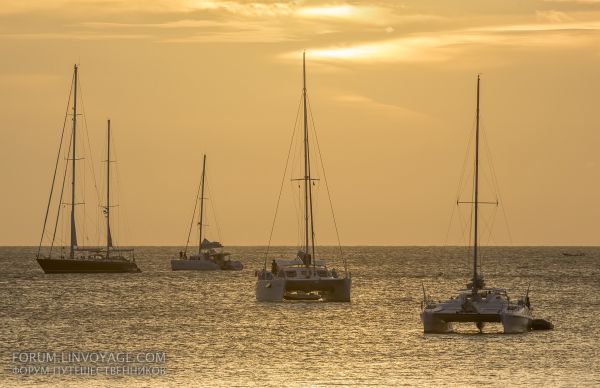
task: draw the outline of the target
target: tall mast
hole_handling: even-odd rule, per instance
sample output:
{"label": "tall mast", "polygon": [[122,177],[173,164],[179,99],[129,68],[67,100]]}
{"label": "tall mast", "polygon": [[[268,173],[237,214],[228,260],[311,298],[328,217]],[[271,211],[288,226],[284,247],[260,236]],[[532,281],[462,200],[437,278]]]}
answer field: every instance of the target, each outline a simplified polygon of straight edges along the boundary
{"label": "tall mast", "polygon": [[[311,260],[315,260],[314,247],[314,227],[313,218],[311,177],[310,168],[310,160],[308,132],[307,107],[306,69],[305,58],[305,51],[303,54],[303,109],[304,139],[304,174],[305,208],[305,254],[309,254],[309,246],[311,249]],[[309,244],[309,218],[310,220],[310,247]],[[309,262],[305,260],[305,265],[309,266]]]}
{"label": "tall mast", "polygon": [[473,294],[477,293],[479,284],[477,271],[478,251],[478,194],[479,166],[479,149],[480,117],[480,75],[477,76],[477,96],[476,119],[476,137],[475,160],[474,194],[474,246],[473,277]]}
{"label": "tall mast", "polygon": [[72,141],[72,187],[71,210],[71,227],[70,250],[70,258],[74,259],[74,250],[77,245],[75,218],[75,191],[76,169],[76,131],[77,109],[77,92],[78,70],[78,66],[74,64],[74,87],[73,110],[73,118]]}
{"label": "tall mast", "polygon": [[205,171],[206,161],[206,154],[204,154],[203,161],[202,175],[201,182],[201,190],[200,203],[199,226],[199,240],[198,251],[199,257],[201,254],[202,235],[203,221],[204,196]]}
{"label": "tall mast", "polygon": [[108,260],[110,252],[110,246],[112,245],[112,241],[110,229],[110,165],[111,161],[110,156],[111,137],[111,133],[110,118],[107,121],[107,180],[106,203],[106,257]]}

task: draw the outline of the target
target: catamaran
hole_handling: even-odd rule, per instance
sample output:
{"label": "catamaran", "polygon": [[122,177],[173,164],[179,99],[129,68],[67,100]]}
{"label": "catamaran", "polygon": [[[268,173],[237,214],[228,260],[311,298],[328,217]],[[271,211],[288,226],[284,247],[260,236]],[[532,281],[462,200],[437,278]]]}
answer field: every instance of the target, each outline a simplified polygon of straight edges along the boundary
{"label": "catamaran", "polygon": [[523,333],[532,329],[532,320],[528,289],[525,295],[515,302],[510,299],[505,289],[486,287],[483,275],[479,270],[478,259],[479,237],[478,233],[479,215],[479,205],[482,203],[479,198],[479,172],[480,110],[480,79],[478,75],[477,81],[476,136],[474,176],[474,191],[473,202],[467,202],[473,206],[473,276],[466,289],[460,290],[456,296],[442,302],[435,302],[427,295],[423,286],[423,299],[421,317],[425,333],[445,333],[453,331],[453,322],[474,322],[481,333],[486,322],[500,322],[503,326],[504,333]]}
{"label": "catamaran", "polygon": [[108,140],[107,146],[106,203],[103,210],[106,220],[106,245],[102,247],[83,247],[78,244],[76,222],[76,205],[78,204],[76,196],[76,173],[77,117],[78,66],[74,65],[72,92],[73,96],[72,105],[73,112],[72,117],[72,131],[70,141],[71,151],[65,167],[65,174],[69,161],[71,166],[71,189],[70,240],[68,256],[63,251],[58,257],[52,255],[60,212],[65,180],[61,189],[59,204],[51,243],[48,254],[44,257],[41,253],[44,236],[53,194],[56,175],[62,147],[59,147],[56,166],[41,237],[36,257],[37,261],[45,273],[114,273],[141,272],[136,263],[133,249],[118,248],[114,246],[110,226],[110,172],[111,156],[110,138],[111,134],[110,120],[108,120],[107,136]]}
{"label": "catamaran", "polygon": [[180,251],[179,257],[171,260],[171,266],[172,270],[194,270],[198,271],[215,270],[243,270],[243,264],[239,261],[229,259],[230,253],[224,251],[223,245],[217,241],[210,241],[205,238],[203,240],[204,203],[206,160],[206,155],[204,155],[199,196],[200,196],[199,217],[198,225],[199,229],[199,238],[198,249],[196,254],[187,255],[188,246],[196,208],[194,210],[187,243],[184,251]]}
{"label": "catamaran", "polygon": [[255,288],[256,300],[266,302],[279,302],[283,300],[305,300],[333,302],[350,302],[351,296],[351,278],[344,258],[345,273],[342,278],[335,269],[330,269],[324,258],[317,258],[315,253],[312,185],[314,180],[311,176],[311,168],[308,123],[305,53],[303,55],[303,85],[302,94],[304,138],[303,142],[304,160],[304,176],[298,180],[303,182],[304,199],[304,245],[295,258],[276,258],[272,260],[270,270],[267,269],[268,249],[265,258],[263,268],[256,271],[257,280]]}

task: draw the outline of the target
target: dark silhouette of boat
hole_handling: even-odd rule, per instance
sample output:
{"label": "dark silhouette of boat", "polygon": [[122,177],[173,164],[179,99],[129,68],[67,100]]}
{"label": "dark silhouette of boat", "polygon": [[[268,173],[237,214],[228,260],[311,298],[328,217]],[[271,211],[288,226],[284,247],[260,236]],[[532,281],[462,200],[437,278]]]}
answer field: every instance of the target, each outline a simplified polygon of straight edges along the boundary
{"label": "dark silhouette of boat", "polygon": [[572,257],[580,257],[585,256],[585,253],[581,252],[574,252],[576,253],[568,252],[563,252],[562,254],[563,256]]}
{"label": "dark silhouette of boat", "polygon": [[61,249],[61,255],[57,258],[52,255],[63,196],[65,179],[60,190],[60,198],[52,239],[47,256],[43,258],[41,251],[53,195],[59,162],[61,158],[62,143],[65,127],[64,127],[58,154],[40,242],[37,253],[36,260],[44,272],[49,274],[64,273],[122,273],[141,272],[136,263],[133,249],[119,248],[113,246],[110,225],[110,163],[115,161],[111,160],[110,147],[110,120],[108,120],[107,137],[108,137],[107,160],[106,204],[102,207],[106,220],[106,247],[78,247],[75,211],[77,203],[76,198],[76,158],[77,110],[77,94],[78,66],[75,64],[71,92],[73,96],[72,131],[70,139],[70,149],[65,168],[65,176],[70,163],[71,170],[70,235],[70,242],[68,254]]}
{"label": "dark silhouette of boat", "polygon": [[198,217],[199,237],[198,249],[196,254],[187,255],[188,246],[193,224],[196,207],[194,208],[192,220],[188,234],[188,239],[184,250],[179,252],[179,258],[175,258],[171,260],[171,267],[173,271],[187,270],[204,271],[223,270],[232,271],[243,270],[243,264],[239,261],[229,259],[230,253],[224,251],[223,245],[217,241],[210,241],[203,237],[204,217],[204,199],[206,168],[206,153],[203,157],[203,163],[200,187],[198,192],[199,202],[199,213]]}
{"label": "dark silhouette of boat", "polygon": [[[130,260],[123,256],[118,254],[118,250],[114,249],[110,253],[116,253],[114,257],[106,258],[106,252],[94,250],[87,250],[88,255],[83,254],[73,259],[69,258],[38,258],[37,261],[45,273],[51,274],[58,273],[136,273],[141,271],[133,260]],[[85,253],[86,250],[78,250],[79,253]]]}

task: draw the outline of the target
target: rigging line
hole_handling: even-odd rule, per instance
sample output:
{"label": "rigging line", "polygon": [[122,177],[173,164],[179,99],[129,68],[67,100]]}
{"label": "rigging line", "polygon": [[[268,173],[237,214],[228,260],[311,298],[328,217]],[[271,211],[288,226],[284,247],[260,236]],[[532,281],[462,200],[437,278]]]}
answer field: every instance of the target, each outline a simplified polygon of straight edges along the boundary
{"label": "rigging line", "polygon": [[[294,206],[296,222],[297,226],[297,240],[296,242],[299,248],[300,245],[301,237],[301,208],[300,185],[295,182],[296,181],[291,181],[290,190],[292,194],[291,202],[292,202]],[[296,188],[298,188],[298,196],[296,199],[295,192]]]}
{"label": "rigging line", "polygon": [[318,152],[326,188],[334,225],[340,253],[340,257],[342,258],[346,274],[348,273],[347,262],[346,258],[344,257],[343,252],[341,245],[341,241],[339,236],[339,232],[335,215],[330,192],[326,175],[321,151],[320,146],[318,139],[316,128],[314,121],[314,115],[313,115],[309,97],[307,95],[308,104],[313,131],[315,137],[315,141],[317,145],[317,150]]}
{"label": "rigging line", "polygon": [[484,138],[484,144],[486,148],[489,158],[489,163],[493,181],[495,186],[498,199],[501,205],[501,209],[503,214],[503,217],[507,231],[510,245],[514,245],[513,244],[512,234],[509,226],[508,219],[506,212],[506,208],[504,205],[504,201],[500,190],[500,186],[498,182],[496,171],[494,165],[491,151],[487,139],[487,134]]}
{"label": "rigging line", "polygon": [[84,121],[84,128],[87,140],[87,144],[89,152],[90,158],[90,167],[92,172],[92,176],[97,199],[99,204],[101,201],[101,196],[98,189],[96,180],[95,176],[95,172],[93,164],[93,160],[94,160],[92,151],[90,143],[90,139],[88,127],[87,122],[87,116],[85,112],[85,108],[83,92],[82,83],[80,79],[78,79],[79,87],[79,91],[82,110],[83,114],[82,114]]}
{"label": "rigging line", "polygon": [[484,221],[484,226],[488,228],[487,232],[486,245],[487,243],[488,247],[493,239],[492,234],[493,236],[493,229],[492,229],[495,222],[495,219],[497,215],[498,206],[494,208],[492,215],[491,215],[489,224]]}
{"label": "rigging line", "polygon": [[467,236],[466,238],[468,226],[467,228],[467,225],[471,224],[467,222],[465,217],[463,217],[463,215],[460,210],[460,207],[457,205],[455,206],[459,208],[456,212],[458,214],[460,223],[460,233],[461,231],[460,242],[462,243],[466,243],[467,241]]}
{"label": "rigging line", "polygon": [[296,119],[293,127],[293,131],[289,146],[285,165],[279,192],[271,230],[269,236],[268,243],[265,255],[264,264],[264,269],[266,269],[267,261],[268,256],[274,228],[276,220],[281,197],[282,191],[284,186],[286,174],[290,158],[290,155],[297,128],[300,112],[300,108],[302,105],[302,95],[301,97],[298,106]]}
{"label": "rigging line", "polygon": [[[461,192],[463,187],[463,183],[466,181],[465,178],[468,173],[466,168],[469,157],[469,152],[472,146],[472,142],[474,136],[472,135],[475,130],[475,122],[476,118],[473,118],[471,133],[468,137],[468,141],[463,160],[460,177],[455,196],[457,202],[459,201]],[[456,207],[452,206],[450,221],[447,230],[446,237],[444,245],[447,245],[450,232],[455,211],[456,212],[458,212],[459,216],[461,216],[460,211],[455,208],[459,207],[457,203]],[[462,240],[464,241],[464,236],[465,230],[464,223],[461,223]],[[461,221],[465,220],[461,217]]]}
{"label": "rigging line", "polygon": [[[114,128],[111,131],[111,140],[109,145],[107,138],[107,147],[110,147],[112,159],[109,162],[107,158],[108,169],[110,167],[110,163],[115,163],[114,173],[110,175],[113,177],[114,183],[110,186],[116,194],[111,196],[111,199],[115,197],[121,200],[120,187],[119,174],[116,161],[119,160],[116,147],[117,142],[115,138],[115,133]],[[113,225],[110,229],[113,248],[118,248],[120,239],[121,229],[121,224],[120,217],[121,209],[117,210],[112,213],[116,216],[116,225],[113,221]],[[108,222],[108,218],[106,221]]]}
{"label": "rigging line", "polygon": [[222,241],[222,236],[220,227],[215,209],[214,200],[214,198],[211,191],[211,186],[210,186],[208,178],[205,178],[208,191],[208,194],[210,199],[210,203],[212,211],[214,221],[217,229],[217,233],[219,241]]}
{"label": "rigging line", "polygon": [[455,197],[458,199],[463,188],[463,184],[466,182],[466,178],[470,171],[471,170],[466,168],[469,160],[470,151],[472,148],[473,141],[476,128],[475,127],[476,118],[474,116],[470,134],[468,137],[468,141],[467,146],[465,150],[465,155],[463,159],[463,163],[461,169],[461,174],[459,179],[459,183]]}
{"label": "rigging line", "polygon": [[[127,221],[129,219],[127,216],[127,206],[121,207],[118,203],[114,207],[118,207],[116,214],[117,218],[116,227],[116,236],[113,236],[113,246],[118,248],[121,234],[121,226],[123,225],[124,232],[125,237],[131,236],[130,230]],[[116,179],[116,198],[120,201],[122,197],[122,188],[120,168],[118,166],[119,155],[117,146],[118,142],[116,138],[119,135],[113,130],[111,130],[111,152],[114,156],[112,161],[115,165],[114,170],[114,175]],[[124,221],[120,222],[121,212],[123,215]],[[112,233],[112,227],[111,229],[111,235]]]}
{"label": "rigging line", "polygon": [[[40,241],[35,259],[39,258],[42,244],[44,237],[50,208],[54,189],[55,182],[59,164],[60,157],[62,149],[62,145],[64,140],[64,136],[70,103],[73,87],[74,74],[72,75],[72,81],[67,102],[67,104],[59,145],[59,149],[55,165],[50,191],[48,202],[44,219],[42,231]],[[60,208],[60,202],[59,204],[59,210]]]}
{"label": "rigging line", "polygon": [[[85,196],[86,192],[85,187],[86,189],[86,176],[85,172],[87,159],[86,161],[85,157],[82,161],[84,165],[83,172],[83,176],[82,178],[83,184],[79,186],[83,188],[82,193],[83,203],[82,208],[83,208],[81,213],[80,211],[77,215],[81,221],[81,227],[83,236],[84,245],[87,239],[86,220],[86,212],[87,206],[85,205],[86,201],[86,197]],[[90,156],[91,159],[91,153]],[[78,242],[79,245],[79,239]]]}
{"label": "rigging line", "polygon": [[[292,179],[290,180],[291,196],[291,201],[294,205],[295,214],[297,226],[296,230],[297,232],[297,249],[298,251],[302,249],[302,242],[303,238],[302,233],[304,219],[302,207],[301,192],[301,185],[292,177],[304,175],[298,171],[300,156],[301,155],[300,150],[302,147],[303,143],[299,141],[295,141],[290,159],[290,176]],[[297,186],[298,190],[298,201],[296,204],[295,192]],[[298,130],[300,122],[297,122],[294,131]]]}
{"label": "rigging line", "polygon": [[[492,228],[494,224],[495,220],[497,214],[498,206],[496,206],[490,218],[490,222],[488,223],[484,220],[483,219],[484,225],[483,223],[484,228],[487,228],[487,239],[486,243],[487,247],[492,245],[492,241],[494,241],[493,236],[493,230]],[[484,259],[485,259],[484,251],[483,250],[481,251],[482,255],[480,256],[479,265],[479,270],[482,270],[483,264]]]}
{"label": "rigging line", "polygon": [[451,228],[455,212],[458,205],[454,205],[456,206],[452,206],[452,209],[450,219],[447,230],[443,246],[445,246],[444,247],[448,245],[448,241]]}
{"label": "rigging line", "polygon": [[194,207],[190,224],[187,240],[185,246],[184,253],[184,257],[187,253],[187,251],[189,244],[191,233],[193,226],[194,221],[200,195],[201,185],[199,182],[197,194],[195,198]]}
{"label": "rigging line", "polygon": [[[492,214],[489,218],[484,217],[480,217],[481,231],[482,229],[481,238],[482,236],[481,241],[486,241],[486,238],[484,238],[487,234],[491,235],[493,228],[494,215],[492,212]],[[493,208],[496,210],[497,208],[498,207]]]}
{"label": "rigging line", "polygon": [[297,232],[297,250],[301,250],[303,237],[302,234],[302,225],[303,221],[302,212],[302,193],[301,186],[298,182],[296,185],[298,194],[297,199],[297,205],[294,200],[296,206],[296,210]]}
{"label": "rigging line", "polygon": [[[468,238],[468,247],[470,253],[471,251],[471,247],[473,244],[474,239],[473,236],[473,229],[474,221],[473,223],[474,217],[474,205],[469,207],[470,212],[469,217],[469,226],[468,231],[469,229]],[[473,196],[474,198],[474,194],[473,192]],[[470,260],[471,259],[467,260],[470,261]]]}
{"label": "rigging line", "polygon": [[[69,164],[69,159],[67,154],[67,158],[65,161],[65,168],[63,176],[63,180],[62,184],[61,191],[58,203],[58,209],[55,222],[53,234],[48,257],[51,257],[51,255],[55,240],[56,236],[56,232],[58,227],[58,223],[60,218],[60,210],[63,205],[62,203],[65,185],[67,175],[67,171]],[[72,136],[70,136],[69,145],[67,149],[70,149],[72,144]],[[63,227],[63,231],[64,233],[67,227]],[[63,237],[63,241],[65,240]],[[65,220],[66,223],[66,217]]]}

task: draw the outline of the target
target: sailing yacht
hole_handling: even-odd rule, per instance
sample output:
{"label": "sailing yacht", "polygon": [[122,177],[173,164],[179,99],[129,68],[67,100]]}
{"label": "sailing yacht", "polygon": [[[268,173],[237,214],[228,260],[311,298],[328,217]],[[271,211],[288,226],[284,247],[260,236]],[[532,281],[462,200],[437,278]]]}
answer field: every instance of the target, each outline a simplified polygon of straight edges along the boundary
{"label": "sailing yacht", "polygon": [[350,302],[351,292],[351,280],[346,265],[344,277],[340,276],[336,270],[328,267],[324,258],[318,258],[315,253],[313,211],[313,201],[312,184],[315,179],[311,178],[311,168],[307,114],[307,99],[305,54],[303,54],[303,85],[302,94],[304,138],[303,142],[304,158],[304,176],[298,180],[303,181],[304,195],[304,245],[295,258],[276,258],[272,260],[270,271],[267,267],[267,251],[263,268],[256,271],[257,278],[255,287],[256,299],[263,302],[279,302],[283,300],[319,300],[329,302]]}
{"label": "sailing yacht", "polygon": [[501,322],[505,333],[523,333],[531,330],[532,322],[531,308],[528,295],[529,291],[522,297],[515,302],[510,299],[505,289],[486,287],[483,275],[478,269],[478,241],[479,207],[482,202],[479,199],[479,147],[480,127],[479,123],[480,109],[479,105],[480,97],[480,78],[478,75],[477,82],[476,136],[474,176],[474,201],[468,203],[473,205],[473,277],[465,289],[460,290],[456,296],[442,302],[436,302],[426,295],[425,289],[423,287],[424,300],[422,304],[421,318],[425,333],[442,333],[453,332],[453,322],[474,322],[481,333],[486,322]]}
{"label": "sailing yacht", "polygon": [[[180,252],[179,257],[171,260],[171,266],[172,270],[194,270],[198,271],[215,270],[243,270],[243,264],[239,261],[229,260],[230,253],[224,251],[224,247],[220,242],[203,239],[204,201],[206,162],[206,155],[204,155],[201,179],[200,192],[199,221],[198,220],[199,232],[199,241],[197,253],[189,256],[187,254],[188,244],[186,244],[185,250]],[[191,234],[191,224],[188,236],[188,242],[189,244],[189,234]]]}
{"label": "sailing yacht", "polygon": [[[116,273],[141,272],[136,263],[133,249],[126,249],[113,246],[110,225],[110,163],[115,161],[111,160],[110,147],[110,140],[111,132],[109,119],[108,121],[107,136],[108,140],[107,153],[107,178],[106,203],[103,207],[103,211],[106,218],[106,245],[102,247],[80,247],[77,240],[76,215],[76,207],[77,203],[76,192],[76,159],[77,110],[77,96],[78,66],[74,65],[74,69],[72,90],[73,94],[72,132],[70,141],[71,151],[69,161],[71,165],[71,187],[70,242],[68,255],[62,253],[57,257],[52,255],[56,230],[60,213],[60,202],[51,245],[47,257],[41,254],[42,244],[45,233],[49,210],[51,205],[54,188],[54,179],[53,181],[41,238],[36,257],[37,261],[45,273]],[[57,163],[61,152],[59,148]],[[61,201],[63,190],[60,191]]]}

